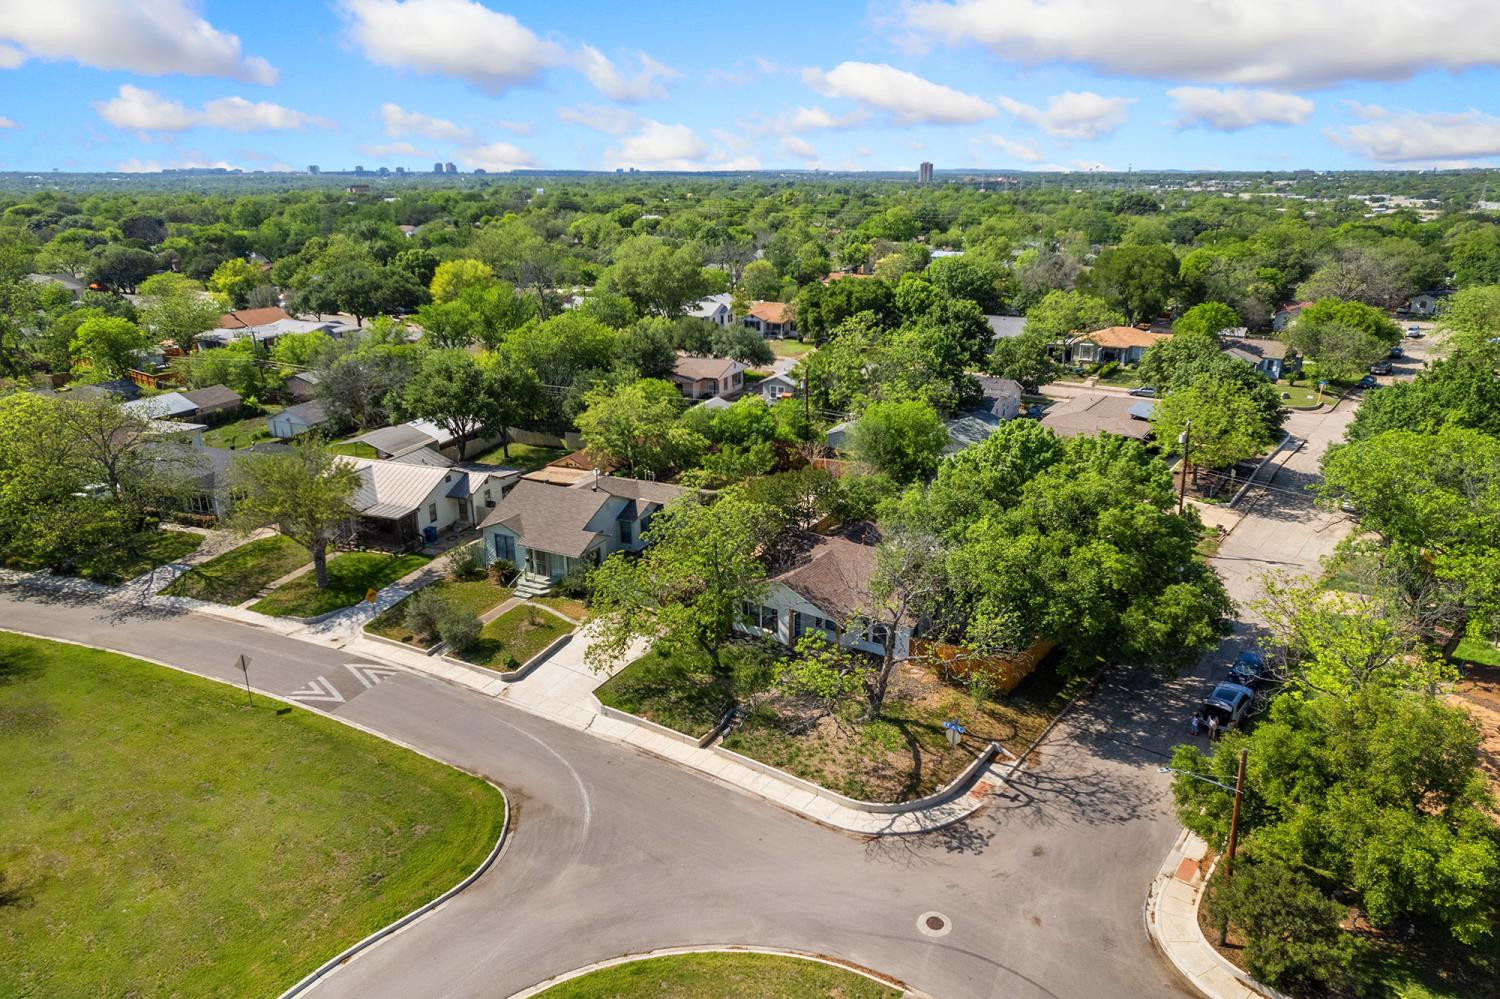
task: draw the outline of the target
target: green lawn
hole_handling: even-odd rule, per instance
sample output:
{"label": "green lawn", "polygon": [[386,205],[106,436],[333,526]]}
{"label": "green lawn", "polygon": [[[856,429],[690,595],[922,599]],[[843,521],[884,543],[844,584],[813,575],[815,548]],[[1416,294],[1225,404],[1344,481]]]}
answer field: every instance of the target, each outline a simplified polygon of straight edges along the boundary
{"label": "green lawn", "polygon": [[1465,637],[1456,647],[1453,658],[1460,661],[1470,662],[1485,666],[1500,667],[1500,648],[1491,642]]}
{"label": "green lawn", "polygon": [[165,595],[185,597],[234,606],[249,600],[270,583],[309,562],[310,556],[306,549],[284,536],[277,535],[249,542],[194,567],[162,591]]}
{"label": "green lawn", "polygon": [[161,529],[150,533],[125,546],[102,550],[78,563],[78,575],[98,582],[115,585],[136,577],[161,566],[181,559],[195,552],[201,545],[204,539],[202,535],[189,532]]}
{"label": "green lawn", "polygon": [[229,448],[242,448],[258,442],[273,440],[267,424],[267,418],[285,408],[279,405],[269,404],[263,406],[252,415],[206,430],[203,436],[205,444],[210,447]]}
{"label": "green lawn", "polygon": [[487,783],[318,715],[259,699],[252,710],[236,689],[126,657],[0,633],[0,830],[0,995],[18,997],[275,996],[329,957],[456,883],[486,857],[503,827],[504,801]]}
{"label": "green lawn", "polygon": [[572,624],[541,608],[518,606],[485,625],[478,643],[461,657],[466,661],[500,671],[514,670],[525,663],[556,639],[571,632],[574,628]]}
{"label": "green lawn", "polygon": [[529,472],[537,469],[571,452],[564,449],[543,447],[513,443],[509,447],[508,459],[499,447],[469,460],[479,464],[497,465]]}
{"label": "green lawn", "polygon": [[378,457],[375,449],[370,445],[363,442],[347,441],[331,445],[328,450],[333,453],[352,457],[372,459]]}
{"label": "green lawn", "polygon": [[[511,591],[488,580],[470,581],[459,581],[444,579],[425,587],[421,592],[432,592],[449,604],[455,606],[476,617],[501,603],[511,595]],[[406,603],[409,597],[384,611],[365,626],[365,631],[395,641],[414,644],[414,637],[405,625]]]}
{"label": "green lawn", "polygon": [[566,597],[554,596],[533,597],[533,602],[546,606],[577,622],[583,622],[589,619],[590,613],[586,604],[580,600]]}
{"label": "green lawn", "polygon": [[[659,644],[604,683],[595,693],[603,704],[647,719],[696,738],[704,736],[718,724],[731,704],[730,693],[712,677],[710,660],[703,654],[670,653]],[[722,649],[721,658],[733,671],[733,697],[741,699],[766,688],[771,681],[770,658],[764,648],[753,642],[736,642]]]}
{"label": "green lawn", "polygon": [[760,999],[899,999],[904,990],[881,984],[841,968],[789,956],[739,953],[709,953],[664,956],[612,966],[556,985],[540,994],[548,999]]}
{"label": "green lawn", "polygon": [[774,354],[778,357],[800,358],[816,349],[814,345],[800,340],[788,339],[777,339],[773,338],[766,341],[770,346]]}
{"label": "green lawn", "polygon": [[274,616],[313,617],[354,605],[365,599],[368,589],[379,590],[426,564],[429,557],[418,554],[395,555],[371,552],[346,552],[328,560],[328,586],[321,590],[317,587],[314,572],[309,572],[286,583],[252,606],[251,610]]}

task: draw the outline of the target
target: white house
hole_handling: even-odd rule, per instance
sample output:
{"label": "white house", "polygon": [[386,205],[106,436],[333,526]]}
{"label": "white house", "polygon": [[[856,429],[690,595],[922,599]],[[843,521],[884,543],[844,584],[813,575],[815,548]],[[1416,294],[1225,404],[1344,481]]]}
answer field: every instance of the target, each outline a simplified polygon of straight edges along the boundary
{"label": "white house", "polygon": [[593,476],[567,487],[522,479],[482,521],[483,543],[488,561],[507,560],[521,569],[524,575],[516,590],[518,596],[542,593],[577,566],[594,567],[615,551],[640,551],[643,534],[657,510],[683,493],[677,486],[612,476]]}
{"label": "white house", "polygon": [[268,417],[267,422],[269,431],[272,436],[281,439],[290,439],[309,432],[325,425],[328,419],[321,403],[313,400],[286,408]]}
{"label": "white house", "polygon": [[732,307],[733,296],[727,292],[705,297],[686,309],[686,315],[713,323],[719,326],[730,326],[735,320]]}
{"label": "white house", "polygon": [[[805,534],[786,568],[771,577],[761,603],[743,605],[741,631],[765,636],[792,647],[807,632],[822,633],[829,642],[882,656],[889,623],[872,622],[876,605],[868,589],[875,570],[875,548],[843,537]],[[909,656],[912,631],[909,622],[897,623],[894,651],[898,659]]]}
{"label": "white house", "polygon": [[498,504],[509,484],[518,478],[513,471],[434,465],[342,456],[336,460],[356,468],[361,479],[352,502],[360,514],[360,532],[388,543],[432,542],[443,531],[474,525],[477,513],[488,510],[488,501]]}
{"label": "white house", "polygon": [[783,372],[777,372],[763,379],[755,385],[755,391],[759,394],[769,403],[774,403],[783,398],[800,398],[802,393],[801,385],[798,379],[791,377],[789,373]]}

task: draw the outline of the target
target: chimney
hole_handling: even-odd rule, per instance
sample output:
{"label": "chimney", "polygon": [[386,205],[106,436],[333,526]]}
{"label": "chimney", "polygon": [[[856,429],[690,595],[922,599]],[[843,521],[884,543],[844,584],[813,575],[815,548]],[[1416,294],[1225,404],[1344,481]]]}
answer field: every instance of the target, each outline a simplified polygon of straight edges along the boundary
{"label": "chimney", "polygon": [[600,470],[597,466],[593,470],[593,476],[592,487],[593,491],[598,491],[599,486]]}

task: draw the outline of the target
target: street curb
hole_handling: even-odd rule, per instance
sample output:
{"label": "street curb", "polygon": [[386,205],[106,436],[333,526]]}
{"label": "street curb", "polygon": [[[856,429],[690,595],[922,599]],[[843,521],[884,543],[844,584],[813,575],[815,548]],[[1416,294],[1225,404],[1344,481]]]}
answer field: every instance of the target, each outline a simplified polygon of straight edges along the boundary
{"label": "street curb", "polygon": [[510,995],[507,999],[530,999],[555,986],[597,971],[621,965],[663,957],[689,954],[728,953],[758,954],[787,957],[818,963],[853,973],[887,987],[902,989],[905,999],[933,999],[929,994],[909,988],[905,983],[842,960],[825,955],[768,947],[724,945],[701,945],[663,948],[641,953],[624,955],[595,963],[555,976],[528,988]]}
{"label": "street curb", "polygon": [[[361,732],[424,757],[450,769],[482,779],[500,793],[505,807],[505,817],[495,845],[483,861],[457,884],[388,925],[375,931],[329,960],[280,995],[277,999],[287,999],[304,993],[330,972],[377,943],[442,905],[468,887],[491,868],[509,844],[513,808],[504,789],[486,776],[465,770],[407,743],[378,732],[364,725],[312,706],[292,701],[250,684],[251,691],[268,699],[333,720]],[[239,690],[245,689],[245,685],[151,658],[91,643],[39,634],[11,628],[0,628],[0,633],[9,633],[39,640],[81,647],[134,659]]]}

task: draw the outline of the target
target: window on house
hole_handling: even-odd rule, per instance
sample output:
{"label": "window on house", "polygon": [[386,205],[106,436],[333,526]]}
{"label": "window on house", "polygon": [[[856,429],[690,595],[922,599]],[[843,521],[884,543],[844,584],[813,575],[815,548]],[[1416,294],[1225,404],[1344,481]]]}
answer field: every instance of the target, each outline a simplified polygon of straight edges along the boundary
{"label": "window on house", "polygon": [[428,511],[429,521],[430,523],[434,523],[438,520],[437,506],[435,502],[429,503]]}
{"label": "window on house", "polygon": [[775,634],[778,629],[778,612],[776,608],[762,605],[756,605],[749,602],[743,602],[741,606],[742,613],[751,626]]}
{"label": "window on house", "polygon": [[515,563],[515,550],[514,539],[509,535],[497,533],[494,537],[494,550],[496,558]]}
{"label": "window on house", "polygon": [[629,545],[633,543],[633,526],[631,521],[627,520],[618,520],[619,536],[619,540],[622,545]]}

